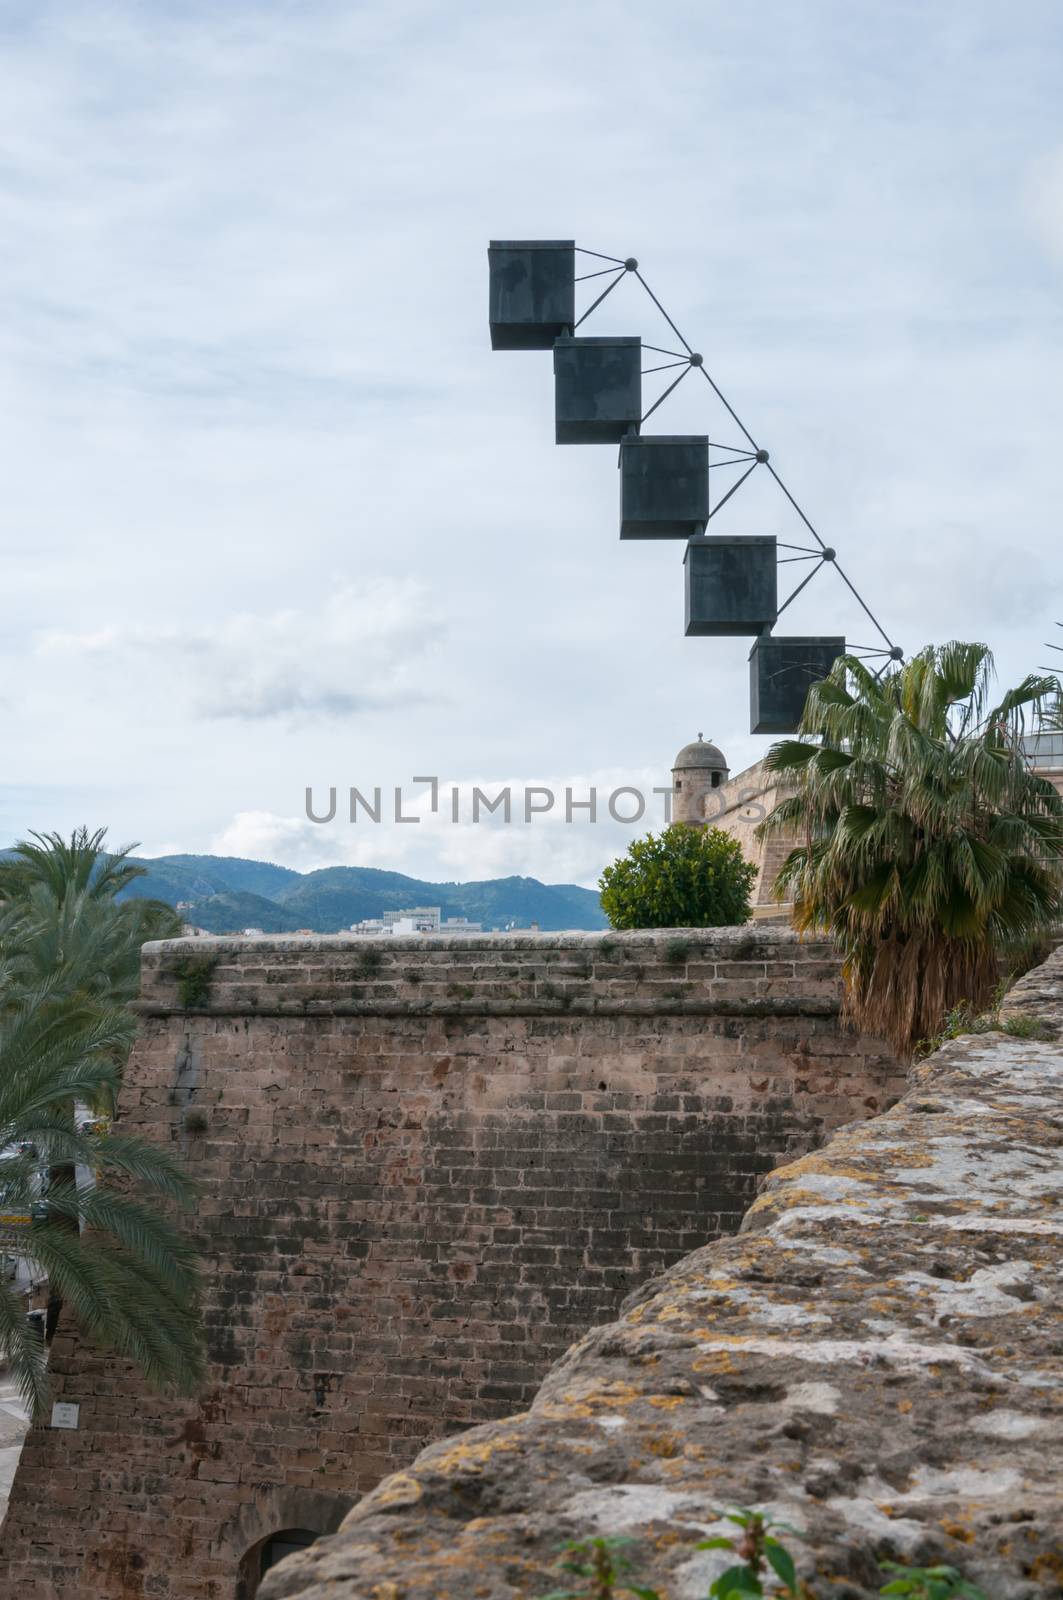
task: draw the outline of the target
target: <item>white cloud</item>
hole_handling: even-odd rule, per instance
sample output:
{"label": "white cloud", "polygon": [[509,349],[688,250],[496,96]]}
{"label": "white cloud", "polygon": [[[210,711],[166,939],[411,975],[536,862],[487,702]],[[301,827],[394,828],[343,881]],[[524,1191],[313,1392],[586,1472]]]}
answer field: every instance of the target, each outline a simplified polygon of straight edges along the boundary
{"label": "white cloud", "polygon": [[392,709],[433,697],[425,666],[444,629],[420,588],[412,583],[375,580],[343,588],[325,599],[316,611],[290,609],[262,615],[242,613],[227,617],[210,629],[195,623],[182,627],[172,623],[101,627],[83,632],[44,631],[35,643],[39,660],[72,663],[77,671],[96,669],[119,680],[131,675],[159,690],[174,680],[186,691],[189,711],[199,717],[257,719],[296,715],[340,717],[368,710]]}
{"label": "white cloud", "polygon": [[[666,799],[652,790],[669,782],[668,772],[610,769],[587,774],[453,780],[439,775],[434,812],[431,786],[408,779],[397,786],[373,784],[361,773],[355,786],[362,797],[351,816],[350,782],[312,788],[312,809],[322,819],[334,805],[336,815],[329,821],[311,821],[306,814],[283,816],[266,811],[239,812],[209,843],[210,852],[265,859],[305,871],[332,864],[383,867],[439,881],[514,875],[539,876],[547,860],[551,880],[595,885],[603,867],[626,849],[632,838],[666,825]],[[365,803],[380,813],[378,822],[367,813]],[[509,821],[502,795],[510,795]],[[594,796],[594,818],[586,803]]]}

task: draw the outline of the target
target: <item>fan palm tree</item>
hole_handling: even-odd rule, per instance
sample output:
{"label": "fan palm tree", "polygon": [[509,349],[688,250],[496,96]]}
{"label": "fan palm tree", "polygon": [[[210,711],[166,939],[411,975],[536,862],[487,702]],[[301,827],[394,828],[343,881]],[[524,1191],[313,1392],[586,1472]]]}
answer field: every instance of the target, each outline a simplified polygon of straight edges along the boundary
{"label": "fan palm tree", "polygon": [[[171,909],[145,901],[115,902],[115,895],[143,869],[103,851],[103,834],[78,830],[68,842],[50,835],[19,846],[0,866],[0,1247],[50,1283],[50,1322],[66,1303],[84,1335],[137,1362],[149,1381],[190,1389],[201,1375],[197,1272],[193,1254],[171,1215],[193,1199],[191,1182],[166,1152],[116,1131],[110,1120],[135,1024],[124,1002],[135,994],[140,945],[145,938],[175,931]],[[28,1402],[39,1413],[47,1394],[45,1350],[22,1314],[21,1295],[5,1281],[0,1287],[0,1346]]]}
{"label": "fan palm tree", "polygon": [[992,705],[993,656],[983,644],[955,642],[927,649],[881,681],[857,657],[841,656],[826,680],[810,688],[799,739],[779,742],[768,755],[771,770],[788,774],[798,787],[761,826],[761,833],[796,832],[799,841],[777,874],[775,895],[792,899],[797,929],[829,931],[843,952],[848,1012],[861,1027],[885,1036],[904,1054],[938,1029],[947,1010],[963,1001],[984,1009],[998,980],[1001,952],[1036,940],[1060,916],[1063,869],[1063,800],[1050,782],[1029,769],[1020,747],[1028,716],[1038,723],[1058,689],[1055,678],[1031,675]]}

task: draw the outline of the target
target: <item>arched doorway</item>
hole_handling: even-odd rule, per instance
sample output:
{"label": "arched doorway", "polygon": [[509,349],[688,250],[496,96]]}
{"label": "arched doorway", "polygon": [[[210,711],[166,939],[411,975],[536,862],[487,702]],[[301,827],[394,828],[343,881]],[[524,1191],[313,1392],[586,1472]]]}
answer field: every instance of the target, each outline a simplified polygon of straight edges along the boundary
{"label": "arched doorway", "polygon": [[312,1545],[320,1535],[312,1530],[301,1528],[287,1528],[268,1535],[247,1551],[241,1563],[238,1590],[239,1600],[254,1600],[261,1582],[269,1570],[289,1555]]}
{"label": "arched doorway", "polygon": [[227,1549],[236,1554],[234,1600],[254,1600],[264,1576],[284,1558],[315,1543],[317,1539],[335,1533],[353,1502],[352,1496],[279,1485],[268,1489],[263,1486],[252,1502],[245,1506],[236,1522],[224,1529],[214,1550],[220,1555]]}

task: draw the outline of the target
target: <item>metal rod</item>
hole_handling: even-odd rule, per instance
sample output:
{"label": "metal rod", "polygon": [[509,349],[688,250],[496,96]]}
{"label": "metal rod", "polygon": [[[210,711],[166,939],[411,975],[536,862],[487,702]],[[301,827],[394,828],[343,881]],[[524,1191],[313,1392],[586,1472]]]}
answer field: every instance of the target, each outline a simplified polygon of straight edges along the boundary
{"label": "metal rod", "polygon": [[785,602],[778,609],[777,616],[781,616],[782,613],[789,605],[796,598],[822,567],[825,563],[821,560],[791,594]]}
{"label": "metal rod", "polygon": [[832,564],[869,619],[873,624],[891,650],[894,648],[893,642],[884,628],[862,598],[838,563],[835,560]]}
{"label": "metal rod", "polygon": [[626,270],[622,269],[613,280],[613,281],[574,324],[574,328],[578,328],[586,319],[602,302],[607,297],[626,274]]}
{"label": "metal rod", "polygon": [[700,369],[711,387],[755,452],[759,449],[755,440],[741,421],[737,414],[730,405],[704,366]]}
{"label": "metal rod", "polygon": [[731,487],[715,507],[712,508],[709,513],[709,519],[716,514],[731,497],[741,486],[755,469],[756,463],[753,463]]}
{"label": "metal rod", "polygon": [[643,287],[683,346],[687,353],[692,355],[694,353],[692,348],[687,342],[678,328],[647,284],[640,271],[636,268],[633,272]]}
{"label": "metal rod", "polygon": [[576,276],[574,280],[576,282],[586,281],[596,277],[609,274],[616,270],[612,266],[605,269],[601,269],[592,273]]}
{"label": "metal rod", "polygon": [[615,258],[610,255],[590,250],[584,247],[574,246],[575,250],[579,253],[590,255],[600,259],[605,259],[623,266],[624,262],[623,258]]}
{"label": "metal rod", "polygon": [[651,350],[655,352],[669,355],[681,360],[687,360],[688,358],[680,352],[674,351],[644,343],[642,347],[644,349]]}
{"label": "metal rod", "polygon": [[785,564],[816,559],[821,559],[818,552],[811,552],[804,555],[795,556],[787,558],[778,558],[777,564]]}
{"label": "metal rod", "polygon": [[689,363],[684,359],[677,361],[670,362],[650,369],[642,369],[642,376],[650,375],[663,370],[670,370],[680,365],[689,367]]}
{"label": "metal rod", "polygon": [[768,462],[768,470],[802,521],[812,534],[821,548],[825,549],[826,545],[809,519],[781,479],[773,466]]}
{"label": "metal rod", "polygon": [[643,416],[640,420],[640,425],[645,422],[683,380],[690,370],[689,363],[685,363],[684,369]]}
{"label": "metal rod", "polygon": [[782,541],[777,541],[779,547],[792,549],[801,551],[805,551],[812,554],[820,554],[816,551],[808,551],[808,547],[799,546]]}

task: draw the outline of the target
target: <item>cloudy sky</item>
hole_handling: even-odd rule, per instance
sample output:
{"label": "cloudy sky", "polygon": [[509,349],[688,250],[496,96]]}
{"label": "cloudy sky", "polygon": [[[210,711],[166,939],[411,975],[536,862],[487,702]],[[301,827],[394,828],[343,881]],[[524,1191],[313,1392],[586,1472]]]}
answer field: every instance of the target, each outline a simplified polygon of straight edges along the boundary
{"label": "cloudy sky", "polygon": [[[616,450],[552,445],[552,380],[548,353],[491,355],[485,323],[488,238],[559,237],[640,262],[646,276],[892,634],[908,650],[954,636],[989,640],[1005,677],[1047,659],[1043,645],[1061,616],[1060,359],[1063,354],[1063,14],[1057,0],[0,2],[0,405],[5,627],[0,665],[0,836],[103,822],[147,852],[216,850],[306,867],[349,861],[433,876],[591,881],[631,833],[610,823],[349,825],[341,796],[434,773],[444,785],[620,785],[664,782],[675,750],[702,729],[722,746],[735,771],[768,742],[748,736],[746,641],[682,637],[682,546],[617,540]],[[792,632],[869,634],[836,576],[825,571],[791,609]],[[734,499],[731,531],[798,538],[783,502],[761,473]],[[585,330],[668,342],[652,307],[628,280]],[[688,381],[655,420],[662,431],[706,431],[729,440],[705,384]],[[341,791],[337,820],[316,826],[304,814],[306,785]]]}

